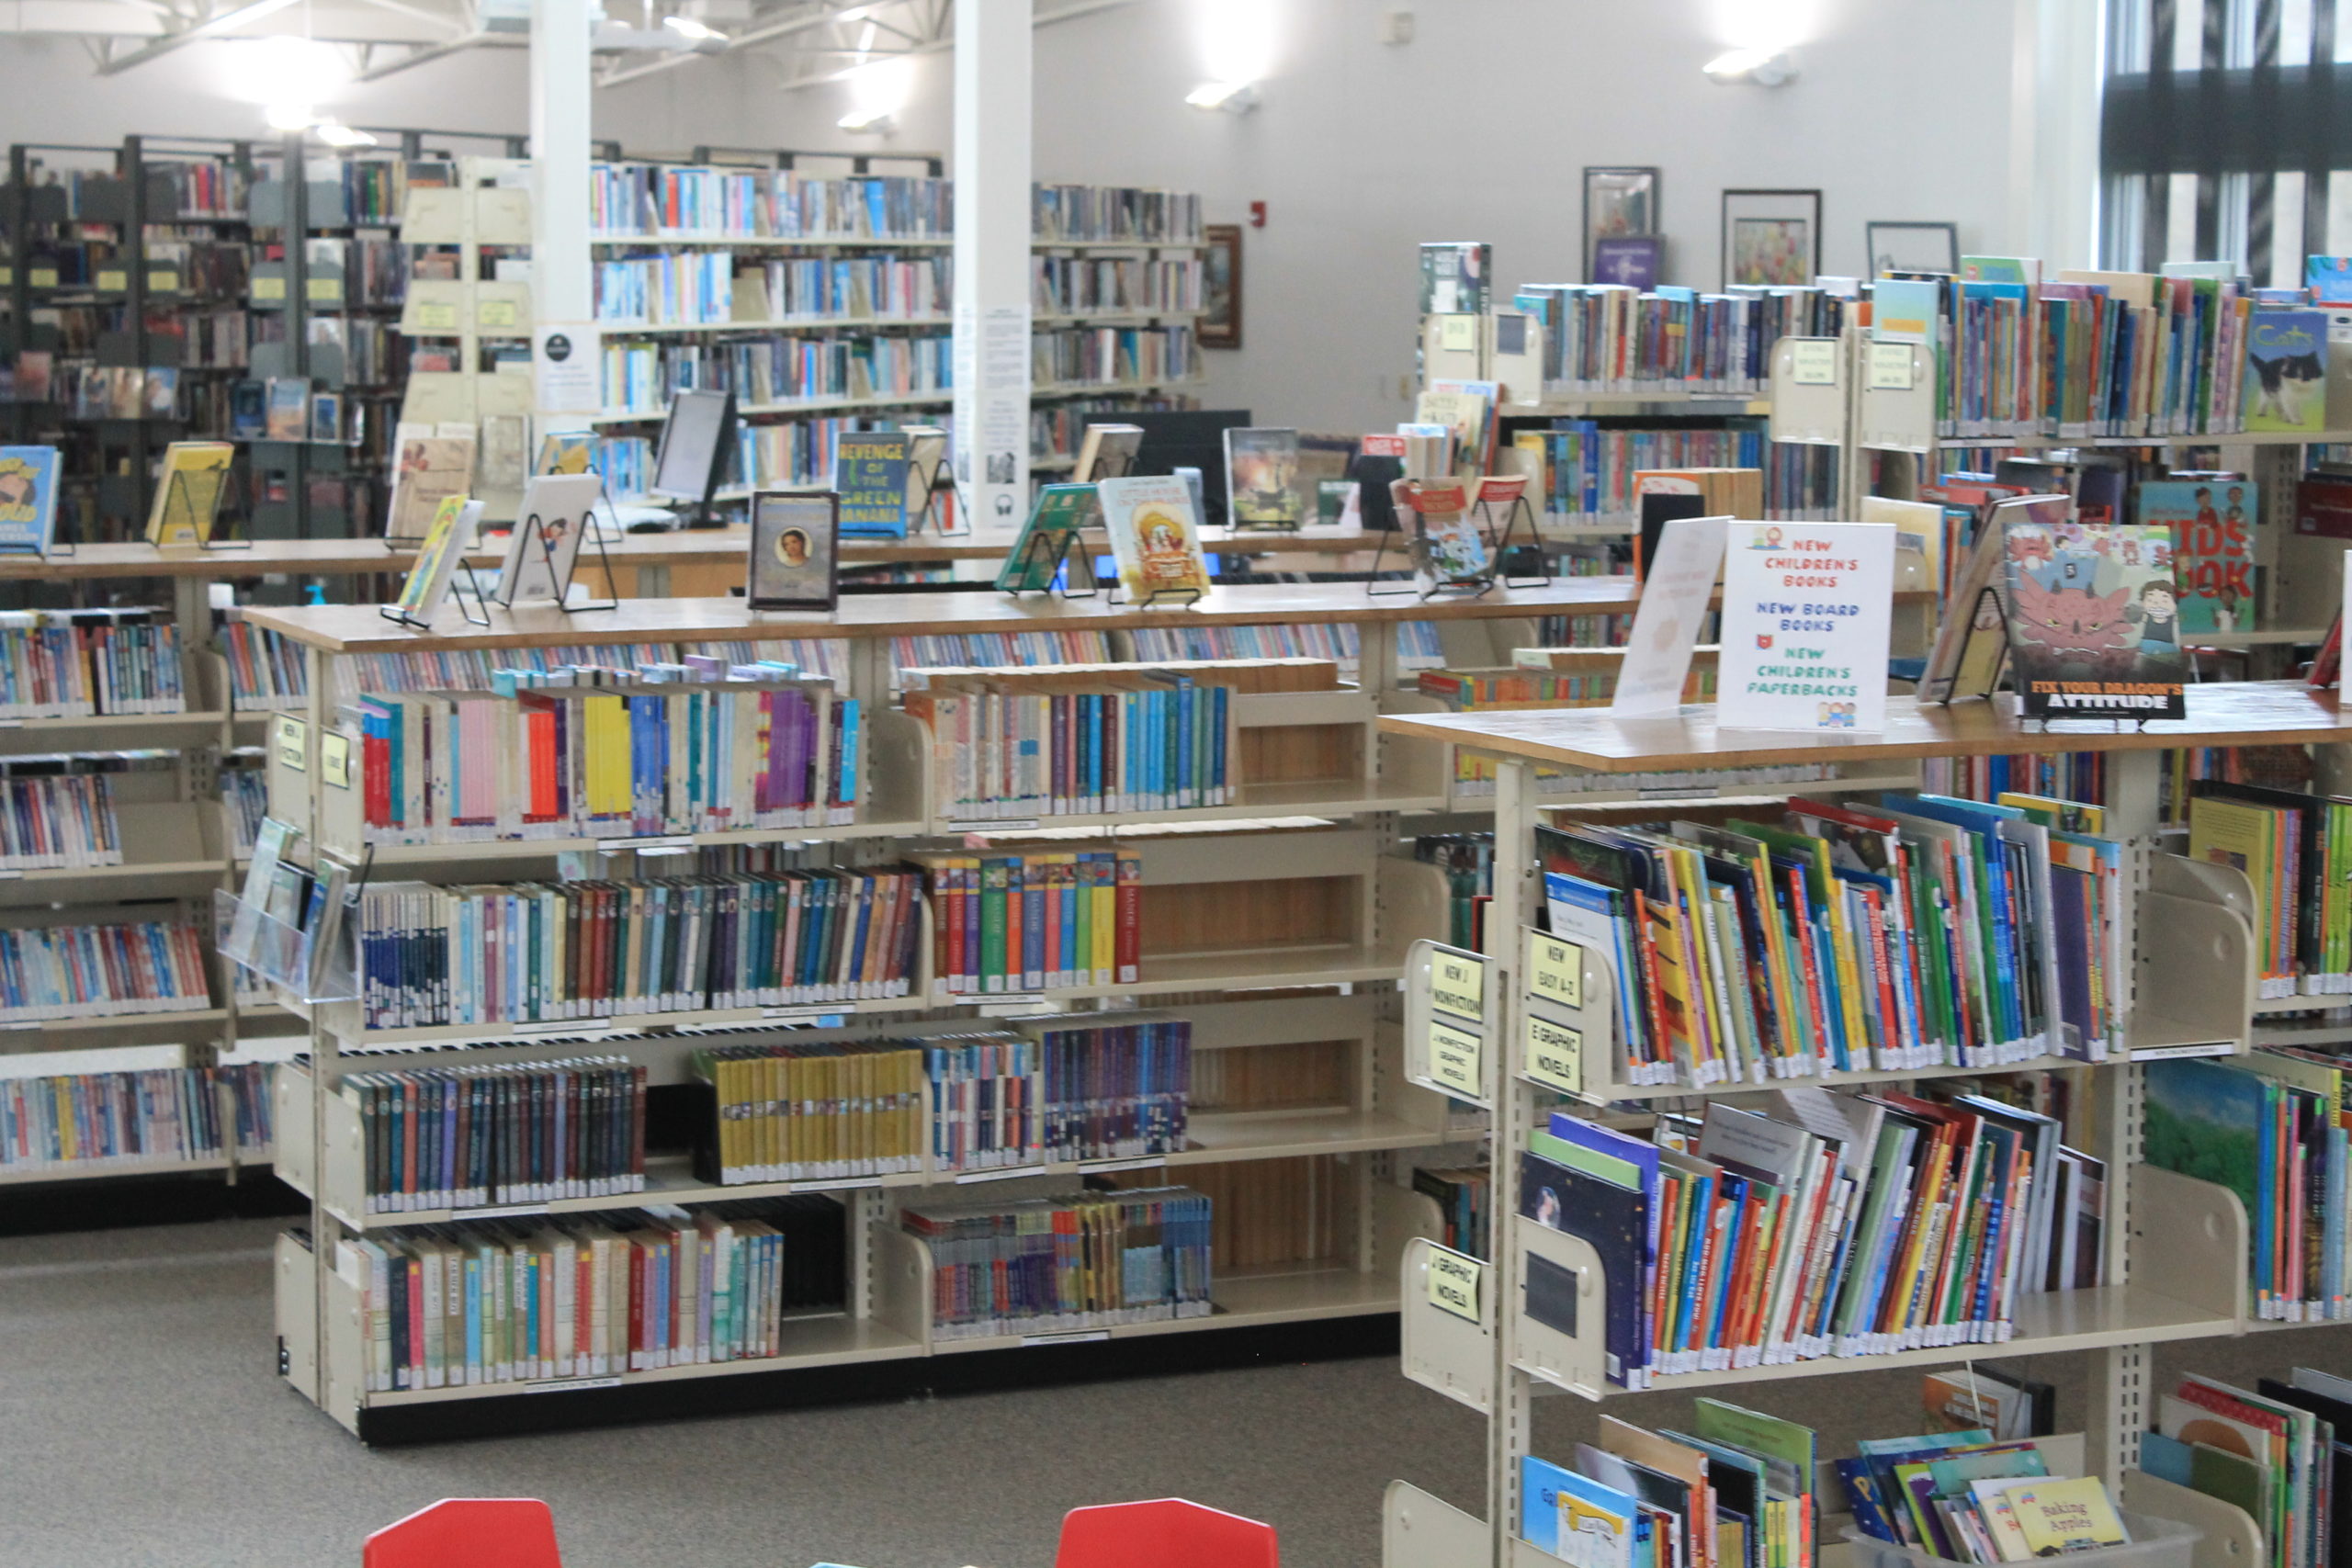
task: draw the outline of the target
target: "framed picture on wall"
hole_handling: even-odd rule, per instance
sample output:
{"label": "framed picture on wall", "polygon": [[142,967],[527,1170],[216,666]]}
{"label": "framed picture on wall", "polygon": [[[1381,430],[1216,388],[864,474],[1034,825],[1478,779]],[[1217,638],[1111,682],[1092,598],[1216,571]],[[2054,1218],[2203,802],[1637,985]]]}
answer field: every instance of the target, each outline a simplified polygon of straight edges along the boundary
{"label": "framed picture on wall", "polygon": [[1822,193],[1817,189],[1725,189],[1722,197],[1723,284],[1726,285],[1806,285],[1819,272]]}
{"label": "framed picture on wall", "polygon": [[1206,250],[1204,311],[1199,322],[1197,335],[1201,346],[1238,349],[1241,345],[1242,314],[1242,274],[1241,227],[1235,224],[1207,224],[1204,229]]}
{"label": "framed picture on wall", "polygon": [[1597,284],[1623,285],[1645,291],[1654,290],[1663,279],[1664,239],[1656,235],[1602,237],[1593,241],[1587,281]]}
{"label": "framed picture on wall", "polygon": [[1875,277],[1890,272],[1928,271],[1958,274],[1960,249],[1954,222],[1872,222],[1866,223],[1869,276]]}
{"label": "framed picture on wall", "polygon": [[1597,275],[1598,249],[1600,241],[1654,236],[1659,232],[1660,174],[1657,167],[1586,167],[1583,171],[1584,258],[1587,282],[1614,281]]}

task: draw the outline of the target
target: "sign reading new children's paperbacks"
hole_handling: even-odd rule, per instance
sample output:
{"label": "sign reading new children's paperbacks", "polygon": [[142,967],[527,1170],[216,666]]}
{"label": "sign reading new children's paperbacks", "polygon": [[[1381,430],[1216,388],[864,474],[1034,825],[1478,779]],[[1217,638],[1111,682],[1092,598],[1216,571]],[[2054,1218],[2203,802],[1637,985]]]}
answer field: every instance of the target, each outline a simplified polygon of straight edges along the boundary
{"label": "sign reading new children's paperbacks", "polygon": [[1718,694],[1724,725],[1747,728],[1874,732],[1883,728],[1896,529],[1886,524],[1732,523],[1726,547]]}

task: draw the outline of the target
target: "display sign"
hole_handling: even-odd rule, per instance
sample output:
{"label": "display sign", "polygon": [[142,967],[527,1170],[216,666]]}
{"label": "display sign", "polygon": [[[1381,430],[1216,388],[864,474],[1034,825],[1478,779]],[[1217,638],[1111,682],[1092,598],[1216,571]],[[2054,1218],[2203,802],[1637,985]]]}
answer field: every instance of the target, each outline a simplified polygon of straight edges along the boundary
{"label": "display sign", "polygon": [[1482,1281],[1486,1265],[1478,1259],[1431,1245],[1428,1250],[1427,1284],[1429,1303],[1443,1311],[1475,1324],[1481,1321],[1480,1304]]}
{"label": "display sign", "polygon": [[1623,716],[1674,711],[1680,705],[1698,636],[1718,578],[1731,521],[1728,517],[1673,518],[1663,525],[1655,560],[1646,565],[1634,622],[1609,708],[1612,716]]}
{"label": "display sign", "polygon": [[1786,524],[1733,523],[1727,542],[1717,698],[1724,728],[1872,733],[1883,728],[1896,529],[1888,524]]}

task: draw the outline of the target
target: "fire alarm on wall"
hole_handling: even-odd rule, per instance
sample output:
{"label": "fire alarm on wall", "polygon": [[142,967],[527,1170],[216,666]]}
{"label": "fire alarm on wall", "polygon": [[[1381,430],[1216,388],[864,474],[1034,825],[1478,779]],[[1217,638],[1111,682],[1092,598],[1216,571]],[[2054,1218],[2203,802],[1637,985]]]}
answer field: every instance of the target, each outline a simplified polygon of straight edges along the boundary
{"label": "fire alarm on wall", "polygon": [[1250,227],[1262,229],[1266,225],[1267,212],[1267,203],[1261,200],[1250,202],[1249,207]]}

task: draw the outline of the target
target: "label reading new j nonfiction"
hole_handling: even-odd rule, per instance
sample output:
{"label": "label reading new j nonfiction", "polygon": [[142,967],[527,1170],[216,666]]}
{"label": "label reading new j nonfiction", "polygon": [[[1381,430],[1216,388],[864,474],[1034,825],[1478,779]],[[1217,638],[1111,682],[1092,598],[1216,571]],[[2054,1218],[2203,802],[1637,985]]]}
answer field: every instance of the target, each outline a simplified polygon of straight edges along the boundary
{"label": "label reading new j nonfiction", "polygon": [[1475,1324],[1480,1321],[1479,1297],[1484,1265],[1473,1258],[1432,1247],[1430,1252],[1427,1277],[1428,1296],[1431,1304],[1452,1314]]}
{"label": "label reading new j nonfiction", "polygon": [[1440,948],[1433,950],[1430,958],[1430,998],[1433,1008],[1466,1020],[1483,1021],[1486,964],[1480,957]]}
{"label": "label reading new j nonfiction", "polygon": [[1463,1031],[1439,1020],[1431,1020],[1428,1040],[1430,1077],[1438,1084],[1474,1099],[1484,1098],[1483,1041],[1477,1034]]}

